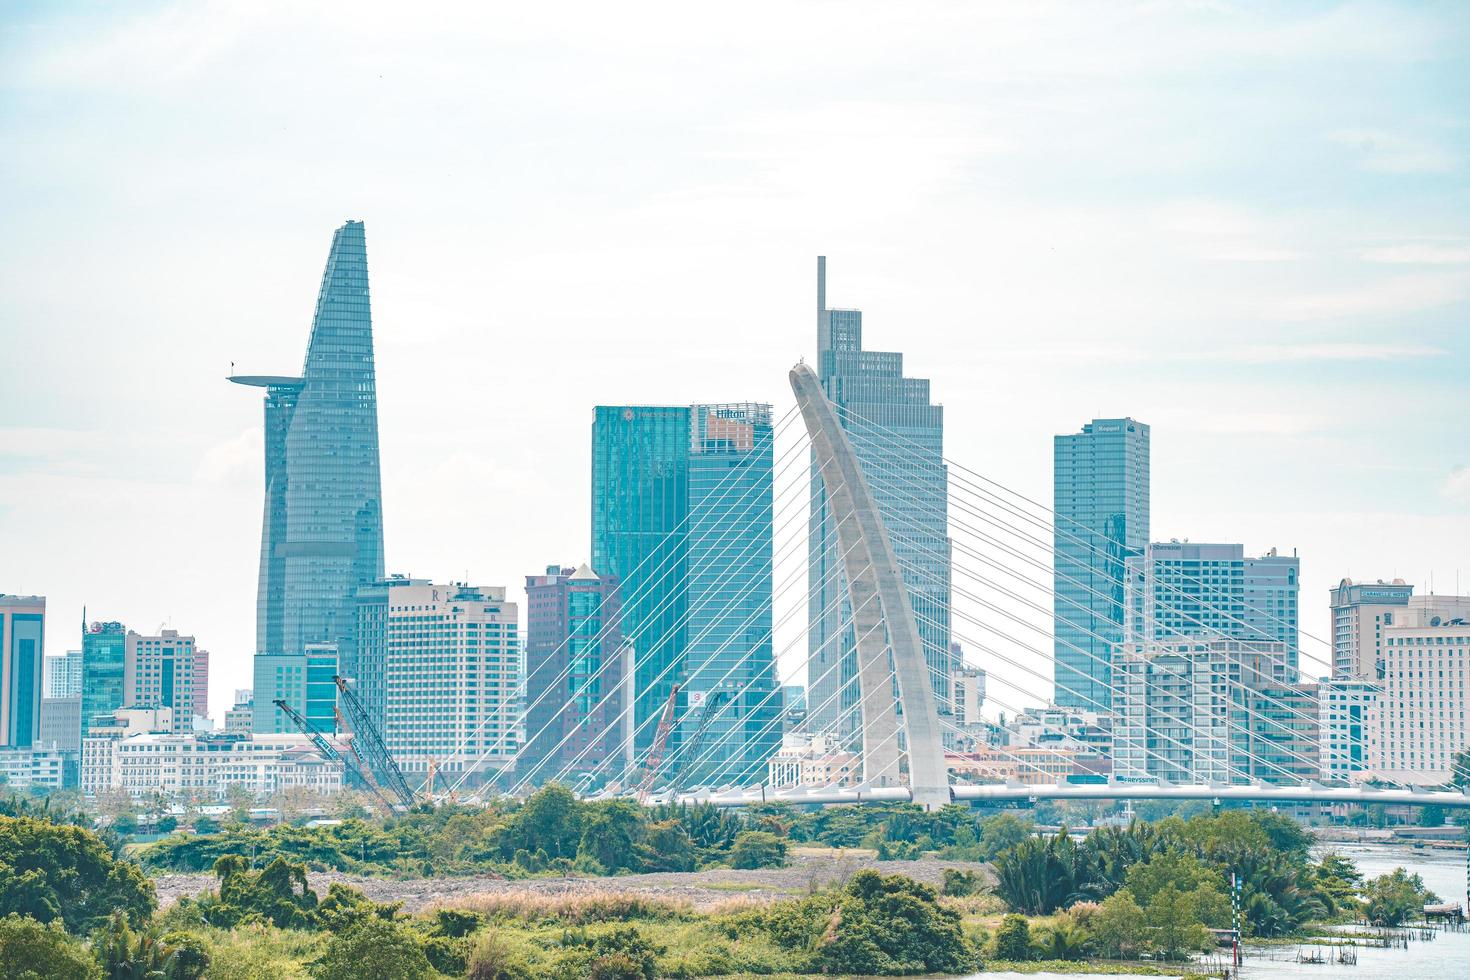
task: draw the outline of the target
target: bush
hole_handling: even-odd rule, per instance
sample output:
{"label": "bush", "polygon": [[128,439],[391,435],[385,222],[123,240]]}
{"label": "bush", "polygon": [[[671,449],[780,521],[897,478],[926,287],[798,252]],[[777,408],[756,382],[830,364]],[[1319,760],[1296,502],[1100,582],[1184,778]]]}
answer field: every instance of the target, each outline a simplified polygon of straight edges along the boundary
{"label": "bush", "polygon": [[738,869],[755,869],[784,866],[786,858],[788,842],[771,833],[762,831],[746,831],[738,834],[735,838],[730,851],[731,866]]}
{"label": "bush", "polygon": [[963,897],[973,895],[981,891],[984,885],[984,880],[981,875],[972,870],[963,870],[951,868],[944,868],[941,889],[941,895],[953,897]]}
{"label": "bush", "polygon": [[468,956],[466,980],[529,980],[531,971],[525,959],[499,934],[487,931],[479,937]]}
{"label": "bush", "polygon": [[1012,913],[1005,916],[993,939],[994,954],[997,959],[1016,962],[1032,958],[1031,938],[1028,920],[1024,916]]}
{"label": "bush", "polygon": [[332,938],[322,956],[312,967],[312,975],[319,980],[431,980],[435,975],[417,936],[405,926],[377,918],[368,918],[345,933]]}
{"label": "bush", "polygon": [[33,919],[11,914],[0,920],[0,973],[9,980],[98,980],[100,973],[98,966],[81,942],[67,935],[56,921],[44,926]]}
{"label": "bush", "polygon": [[145,921],[155,907],[154,886],[134,863],[116,859],[100,837],[89,830],[26,817],[16,818],[0,816],[0,915],[19,914],[43,923],[60,920],[68,931],[75,934],[92,929],[115,910],[122,910],[134,925]]}

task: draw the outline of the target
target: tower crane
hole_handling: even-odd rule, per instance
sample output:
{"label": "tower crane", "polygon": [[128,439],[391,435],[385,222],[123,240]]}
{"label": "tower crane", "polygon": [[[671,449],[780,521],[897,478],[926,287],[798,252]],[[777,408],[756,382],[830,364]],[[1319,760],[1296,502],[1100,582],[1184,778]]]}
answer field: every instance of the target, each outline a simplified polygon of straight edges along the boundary
{"label": "tower crane", "polygon": [[645,766],[643,776],[638,787],[636,796],[640,805],[646,804],[672,730],[677,697],[680,687],[676,682],[672,687],[653,740]]}
{"label": "tower crane", "polygon": [[[288,703],[281,699],[275,699],[273,703],[284,712],[325,758],[340,763],[346,771],[358,778],[384,805],[390,814],[400,808],[386,797],[370,774],[364,771],[359,762],[338,750],[315,725]],[[355,750],[349,750],[355,756]]]}
{"label": "tower crane", "polygon": [[417,800],[403,773],[388,751],[364,704],[341,676],[333,676],[339,692],[338,704],[345,712],[353,737],[354,748],[365,758],[369,769],[383,786],[399,799],[404,808],[411,808]]}

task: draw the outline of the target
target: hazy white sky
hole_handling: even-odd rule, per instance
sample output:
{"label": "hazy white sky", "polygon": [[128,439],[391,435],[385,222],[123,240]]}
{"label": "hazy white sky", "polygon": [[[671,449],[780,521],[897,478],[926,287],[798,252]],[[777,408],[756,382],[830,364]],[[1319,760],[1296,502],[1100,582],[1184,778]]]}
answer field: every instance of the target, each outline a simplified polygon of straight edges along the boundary
{"label": "hazy white sky", "polygon": [[901,350],[947,408],[949,453],[1034,497],[1049,499],[1051,437],[1097,415],[1128,414],[1153,424],[1153,534],[1301,549],[1305,628],[1325,636],[1327,588],[1344,575],[1470,584],[1470,67],[1470,8],[1461,3],[759,4],[474,4],[457,13],[384,4],[242,4],[7,4],[0,28],[0,591],[49,596],[48,652],[77,646],[80,615],[191,631],[214,653],[213,710],[250,679],[262,479],[259,393],[225,384],[226,369],[289,373],[299,368],[330,231],[348,217],[366,220],[377,347],[388,569],[513,587],[546,564],[587,558],[590,408],[596,403],[767,400],[788,407],[786,368],[814,348],[813,255],[828,254],[830,302],[863,308],[869,346]]}

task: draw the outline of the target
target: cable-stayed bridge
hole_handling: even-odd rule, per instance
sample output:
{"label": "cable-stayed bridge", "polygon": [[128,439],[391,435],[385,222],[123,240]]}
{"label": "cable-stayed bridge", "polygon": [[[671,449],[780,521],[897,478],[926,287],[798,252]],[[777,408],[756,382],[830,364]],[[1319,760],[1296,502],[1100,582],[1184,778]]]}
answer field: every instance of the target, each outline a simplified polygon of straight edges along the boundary
{"label": "cable-stayed bridge", "polygon": [[[710,588],[746,636],[764,620],[764,643],[783,630],[790,635],[775,660],[797,664],[783,681],[805,674],[810,692],[833,674],[831,704],[848,723],[860,770],[840,785],[768,786],[765,767],[752,765],[736,744],[781,723],[778,710],[758,733],[738,723],[703,738],[708,721],[779,698],[782,685],[731,682],[734,666],[719,680],[722,696],[698,711],[672,697],[663,715],[632,718],[633,706],[656,684],[678,683],[685,665],[675,657],[640,690],[599,689],[570,677],[571,665],[526,708],[563,699],[622,706],[613,724],[626,729],[629,747],[660,729],[653,761],[610,753],[596,761],[567,749],[572,731],[535,764],[499,774],[516,795],[551,780],[566,783],[585,796],[637,796],[647,802],[706,802],[727,808],[773,802],[816,804],[912,802],[931,808],[952,802],[1070,800],[1202,800],[1215,802],[1404,804],[1470,809],[1470,791],[1424,789],[1364,771],[1365,784],[1331,785],[1316,781],[1321,762],[1312,746],[1320,721],[1318,696],[1291,677],[1259,685],[1261,667],[1225,646],[1223,668],[1211,686],[1189,692],[1150,691],[1165,707],[1160,720],[1128,735],[1142,772],[1076,783],[1005,779],[990,782],[956,779],[945,748],[965,738],[940,690],[949,690],[944,664],[933,664],[920,639],[920,625],[942,627],[983,661],[1013,668],[991,682],[1022,697],[1009,702],[992,690],[986,699],[1015,714],[1020,701],[1050,701],[1054,684],[1081,698],[1054,674],[1053,623],[1100,639],[1097,624],[1068,619],[1055,601],[1056,543],[1098,551],[1091,532],[948,457],[943,519],[952,532],[946,553],[918,544],[918,525],[937,516],[908,460],[924,452],[898,428],[860,417],[829,400],[814,373],[801,363],[789,373],[796,404],[773,428],[791,443],[775,459],[769,500],[748,483],[737,490],[723,484],[711,490],[733,521],[764,504],[773,515],[773,556],[743,554],[742,561],[770,561],[774,615],[749,611],[751,568],[733,568]],[[1239,600],[1201,581],[1171,604],[1168,585],[1156,604],[1168,603],[1174,621],[1197,625],[1228,622],[1247,637],[1276,638],[1242,616]],[[833,613],[846,623],[823,675],[810,668],[819,651],[801,650],[809,623]],[[819,569],[800,560],[811,551],[806,518],[815,507],[828,507],[836,562]],[[1094,595],[1117,596],[1126,586],[1113,554],[1086,579],[1066,583]],[[955,603],[941,611],[915,608],[915,582],[940,574]],[[647,594],[680,573],[678,565],[655,548],[639,586]],[[667,640],[634,623],[623,638],[629,649],[654,648]],[[1049,772],[1004,746],[987,746],[1019,771]],[[1115,701],[1121,697],[1106,662],[1101,683]],[[864,467],[863,456],[899,461],[896,466]],[[662,740],[696,722],[700,736]],[[838,596],[824,609],[812,597]],[[644,595],[623,596],[624,609]],[[1060,743],[1046,750],[1065,760]],[[1330,657],[1311,657],[1331,670]]]}

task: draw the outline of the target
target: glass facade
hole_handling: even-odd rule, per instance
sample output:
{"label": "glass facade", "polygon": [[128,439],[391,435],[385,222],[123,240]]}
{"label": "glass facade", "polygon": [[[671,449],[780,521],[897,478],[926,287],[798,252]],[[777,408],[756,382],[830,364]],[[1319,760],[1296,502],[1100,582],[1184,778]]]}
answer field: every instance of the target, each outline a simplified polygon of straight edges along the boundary
{"label": "glass facade", "polygon": [[257,654],[302,654],[309,643],[335,643],[343,660],[351,661],[356,628],[356,589],[383,578],[383,536],[374,365],[367,263],[363,223],[350,220],[335,232],[320,290],[302,377],[236,377],[236,382],[265,388],[265,499],[257,619]]}
{"label": "glass facade", "polygon": [[41,699],[43,691],[44,621],[45,600],[41,597],[20,597],[0,596],[0,661],[6,686],[0,693],[0,720],[4,721],[0,734],[0,745],[17,748],[34,746],[39,735]]}
{"label": "glass facade", "polygon": [[[818,258],[818,376],[857,454],[901,567],[931,674],[930,681],[942,715],[952,715],[950,681],[956,661],[951,648],[951,573],[947,515],[947,471],[943,459],[943,408],[931,402],[929,381],[903,375],[903,354],[863,350],[861,311],[826,308],[825,257]],[[809,545],[810,619],[806,723],[813,733],[834,733],[849,741],[860,732],[856,646],[833,522],[819,475],[813,471]]]}
{"label": "glass facade", "polygon": [[642,760],[654,738],[658,719],[674,685],[683,679],[686,630],[688,481],[690,452],[690,410],[686,407],[598,406],[595,410],[592,437],[592,568],[618,579],[622,590],[622,635],[634,650],[634,754]]}
{"label": "glass facade", "polygon": [[1149,539],[1149,426],[1127,418],[1092,420],[1079,433],[1054,437],[1055,664],[1055,703],[1094,711],[1112,708],[1112,658],[1124,630],[1126,562],[1144,551]]}
{"label": "glass facade", "polygon": [[774,452],[770,405],[763,404],[694,405],[691,455],[689,464],[688,623],[687,669],[683,696],[688,707],[678,727],[684,748],[675,760],[681,785],[741,783],[764,779],[767,760],[780,748],[782,700],[776,686],[772,638],[773,488]]}
{"label": "glass facade", "polygon": [[126,655],[126,630],[119,622],[98,622],[92,624],[83,636],[83,675],[81,723],[84,735],[99,715],[110,716],[125,704],[124,688]]}

